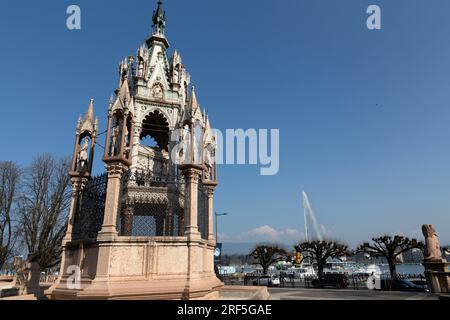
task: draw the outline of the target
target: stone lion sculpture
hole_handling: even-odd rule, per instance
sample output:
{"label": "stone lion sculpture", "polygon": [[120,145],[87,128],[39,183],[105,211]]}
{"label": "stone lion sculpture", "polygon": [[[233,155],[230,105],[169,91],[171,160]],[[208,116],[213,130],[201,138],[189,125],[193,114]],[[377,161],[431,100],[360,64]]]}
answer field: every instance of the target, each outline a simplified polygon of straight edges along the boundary
{"label": "stone lion sculpture", "polygon": [[440,245],[437,234],[435,230],[432,225],[426,225],[426,224],[422,226],[422,231],[425,238],[425,242],[426,246],[424,261],[431,262],[441,262],[443,261],[442,256],[442,252],[440,246]]}

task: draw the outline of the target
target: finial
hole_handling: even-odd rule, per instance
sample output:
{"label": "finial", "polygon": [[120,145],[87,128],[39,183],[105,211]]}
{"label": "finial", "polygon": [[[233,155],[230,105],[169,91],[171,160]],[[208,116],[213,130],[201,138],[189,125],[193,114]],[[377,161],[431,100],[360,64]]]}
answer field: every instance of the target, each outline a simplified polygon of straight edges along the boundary
{"label": "finial", "polygon": [[86,121],[90,123],[93,123],[94,119],[94,100],[95,99],[91,98],[87,113],[86,112],[85,121]]}
{"label": "finial", "polygon": [[198,104],[195,92],[195,87],[196,86],[192,85],[191,94],[189,104],[190,110],[193,111],[197,109],[198,108]]}
{"label": "finial", "polygon": [[160,34],[164,35],[165,27],[165,12],[162,7],[162,3],[163,4],[161,0],[157,0],[157,8],[154,12],[152,20],[153,20],[153,30],[155,34]]}

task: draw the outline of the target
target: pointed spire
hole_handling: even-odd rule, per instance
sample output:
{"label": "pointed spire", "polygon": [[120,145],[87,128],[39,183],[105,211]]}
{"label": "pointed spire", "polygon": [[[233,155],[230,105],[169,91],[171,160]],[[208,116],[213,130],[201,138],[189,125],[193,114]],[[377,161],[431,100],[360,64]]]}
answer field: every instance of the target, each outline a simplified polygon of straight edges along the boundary
{"label": "pointed spire", "polygon": [[81,115],[78,121],[77,130],[81,133],[87,131],[91,133],[91,134],[95,131],[94,128],[96,124],[94,118],[94,99],[90,99],[90,103],[87,111],[84,117],[84,119]]}
{"label": "pointed spire", "polygon": [[191,94],[189,102],[189,108],[192,112],[196,110],[199,106],[197,100],[195,92],[195,86],[192,86]]}
{"label": "pointed spire", "polygon": [[129,99],[130,95],[129,87],[128,82],[128,80],[129,79],[125,78],[119,91],[119,94],[117,95],[123,99]]}
{"label": "pointed spire", "polygon": [[209,117],[210,116],[206,115],[205,126],[205,131],[208,132],[209,132],[210,128],[211,130],[210,120],[209,122]]}
{"label": "pointed spire", "polygon": [[94,99],[91,98],[87,113],[86,112],[85,121],[92,123],[94,122]]}
{"label": "pointed spire", "polygon": [[162,0],[158,0],[157,5],[157,9],[154,11],[152,19],[153,23],[152,29],[152,34],[146,41],[148,47],[151,47],[155,43],[162,43],[166,49],[169,48],[169,44],[165,36],[166,18],[166,14],[163,8]]}
{"label": "pointed spire", "polygon": [[162,7],[162,3],[163,4],[161,0],[158,0],[157,4],[157,8],[154,12],[152,20],[153,22],[153,29],[154,33],[164,35],[165,29],[165,12]]}

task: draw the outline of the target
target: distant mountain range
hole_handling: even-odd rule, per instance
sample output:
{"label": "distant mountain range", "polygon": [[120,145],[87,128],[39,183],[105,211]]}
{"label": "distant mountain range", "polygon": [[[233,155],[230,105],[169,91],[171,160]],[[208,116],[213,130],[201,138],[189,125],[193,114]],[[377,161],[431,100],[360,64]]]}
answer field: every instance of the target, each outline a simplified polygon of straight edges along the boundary
{"label": "distant mountain range", "polygon": [[222,246],[222,254],[232,255],[233,254],[249,254],[254,247],[255,249],[256,243],[223,243]]}
{"label": "distant mountain range", "polygon": [[[256,247],[257,243],[223,243],[222,246],[222,254],[232,255],[233,254],[243,254],[247,255],[248,254]],[[283,244],[279,244],[289,250],[292,246],[287,245]]]}

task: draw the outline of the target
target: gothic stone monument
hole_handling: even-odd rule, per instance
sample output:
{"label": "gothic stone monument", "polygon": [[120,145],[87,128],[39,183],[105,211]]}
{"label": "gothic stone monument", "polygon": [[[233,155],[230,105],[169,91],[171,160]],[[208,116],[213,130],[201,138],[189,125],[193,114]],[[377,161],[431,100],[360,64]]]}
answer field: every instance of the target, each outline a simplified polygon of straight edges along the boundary
{"label": "gothic stone monument", "polygon": [[425,268],[425,276],[427,280],[427,284],[431,292],[436,293],[450,293],[450,275],[449,264],[442,256],[442,252],[436,231],[432,225],[422,225],[422,231],[425,238],[426,250],[423,264]]}
{"label": "gothic stone monument", "polygon": [[73,190],[67,233],[63,242],[63,255],[60,278],[45,294],[51,299],[218,299],[219,290],[223,285],[214,273],[213,256],[215,241],[213,234],[213,206],[217,177],[215,160],[216,138],[210,132],[210,122],[205,112],[200,109],[194,88],[190,86],[190,77],[177,51],[168,59],[169,43],[165,35],[165,13],[159,0],[153,16],[153,29],[151,35],[138,50],[135,57],[131,56],[120,62],[118,87],[109,103],[107,128],[103,160],[106,165],[106,173],[97,177],[91,176],[98,131],[98,121],[94,119],[94,103],[91,99],[87,114],[78,121],[73,159],[70,173]]}

